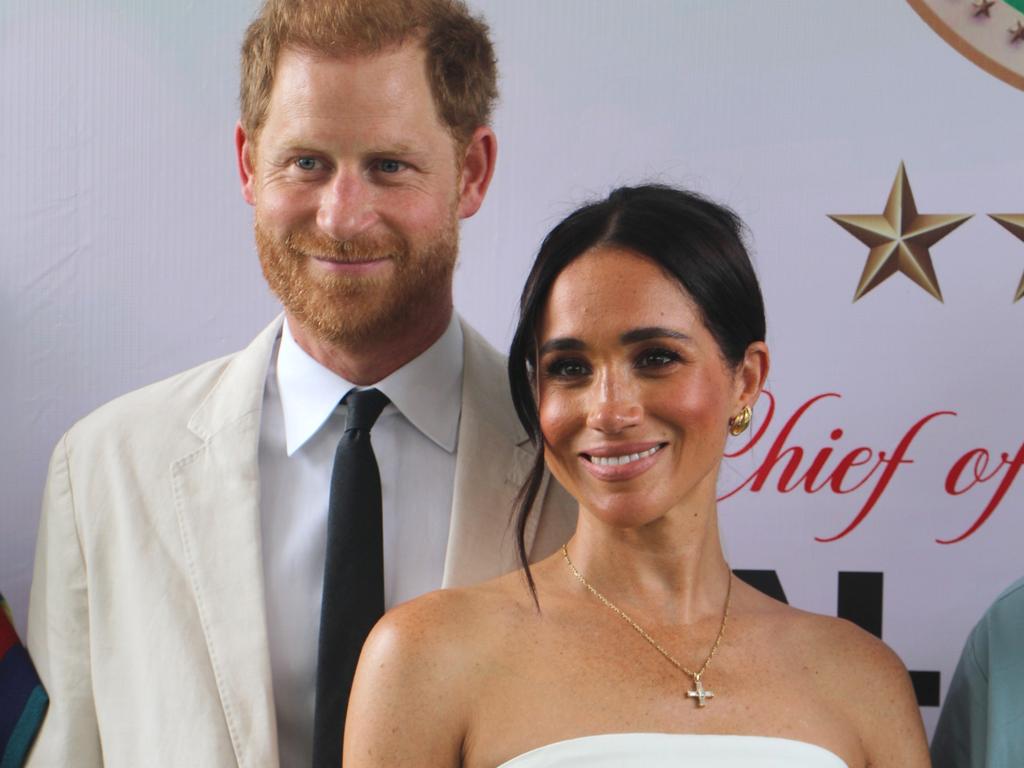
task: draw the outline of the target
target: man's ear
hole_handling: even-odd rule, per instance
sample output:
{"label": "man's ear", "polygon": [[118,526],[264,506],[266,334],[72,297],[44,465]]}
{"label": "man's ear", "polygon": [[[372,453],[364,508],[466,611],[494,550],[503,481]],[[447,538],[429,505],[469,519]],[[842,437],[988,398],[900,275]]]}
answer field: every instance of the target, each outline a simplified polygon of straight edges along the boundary
{"label": "man's ear", "polygon": [[493,174],[496,162],[497,148],[496,136],[489,127],[481,126],[475,130],[465,148],[463,158],[459,192],[459,200],[457,212],[460,219],[468,218],[477,212],[482,204]]}
{"label": "man's ear", "polygon": [[747,349],[744,358],[736,372],[736,379],[737,413],[744,405],[753,408],[766,382],[770,364],[768,348],[764,342],[758,341],[750,344]]}
{"label": "man's ear", "polygon": [[253,163],[254,151],[254,145],[249,139],[240,121],[236,123],[235,140],[236,156],[240,178],[242,195],[246,202],[251,205],[255,205],[255,175]]}

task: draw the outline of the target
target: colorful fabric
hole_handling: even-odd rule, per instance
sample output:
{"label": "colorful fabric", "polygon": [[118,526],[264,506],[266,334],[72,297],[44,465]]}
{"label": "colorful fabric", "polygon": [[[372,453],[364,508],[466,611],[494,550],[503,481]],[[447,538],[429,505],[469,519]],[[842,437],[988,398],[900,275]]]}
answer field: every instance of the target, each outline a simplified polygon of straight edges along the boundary
{"label": "colorful fabric", "polygon": [[10,610],[4,598],[0,594],[0,768],[21,768],[44,717],[49,700],[25,648],[19,640],[14,628]]}

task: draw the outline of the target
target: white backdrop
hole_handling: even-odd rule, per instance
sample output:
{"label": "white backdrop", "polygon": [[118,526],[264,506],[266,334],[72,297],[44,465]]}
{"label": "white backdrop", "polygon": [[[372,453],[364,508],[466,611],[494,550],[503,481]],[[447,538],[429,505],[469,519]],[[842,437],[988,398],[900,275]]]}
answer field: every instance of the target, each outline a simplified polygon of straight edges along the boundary
{"label": "white backdrop", "polygon": [[[943,693],[968,629],[998,592],[1022,573],[1024,481],[1002,466],[992,479],[956,496],[946,489],[947,474],[961,456],[975,447],[1013,458],[1024,440],[1018,414],[1024,302],[1011,302],[1024,266],[1024,245],[984,214],[1024,211],[1018,131],[1024,123],[1024,95],[959,56],[903,2],[655,0],[629,4],[596,0],[474,0],[492,26],[502,73],[498,171],[483,210],[465,225],[455,299],[460,310],[499,348],[510,340],[516,296],[542,235],[576,204],[621,183],[656,180],[689,186],[732,205],[749,224],[768,309],[775,414],[759,407],[760,441],[723,469],[722,493],[743,487],[719,506],[726,549],[734,568],[775,570],[791,604],[835,614],[839,572],[883,572],[882,636],[914,671],[939,672]],[[232,149],[240,39],[256,0],[177,4],[156,0],[2,0],[0,17],[0,354],[6,374],[0,380],[0,586],[24,629],[41,490],[51,448],[69,424],[112,396],[244,345],[277,310],[260,274],[251,237],[251,212],[239,195]],[[880,214],[902,160],[921,213],[976,214],[931,249],[944,303],[898,273],[853,303],[868,248],[827,218],[827,214]],[[877,451],[889,456],[916,422],[944,410],[920,428],[885,485]],[[771,445],[799,406],[823,393],[775,450],[797,447],[772,464]],[[1005,495],[985,522],[959,544],[939,544],[968,530],[1004,480]],[[844,457],[859,447],[854,466],[839,479],[839,494],[826,482]],[[823,542],[846,528],[877,489],[879,498],[859,525],[837,541]],[[825,447],[811,489],[798,482]],[[780,477],[792,458],[801,459],[797,471],[779,491]],[[767,460],[760,490],[746,480]],[[930,733],[939,710],[922,708]]]}

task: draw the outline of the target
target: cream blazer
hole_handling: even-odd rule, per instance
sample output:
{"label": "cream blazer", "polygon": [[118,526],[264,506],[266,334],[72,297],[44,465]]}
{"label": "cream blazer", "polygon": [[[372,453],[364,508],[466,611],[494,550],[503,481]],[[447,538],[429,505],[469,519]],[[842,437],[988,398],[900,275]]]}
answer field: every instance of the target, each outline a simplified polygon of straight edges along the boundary
{"label": "cream blazer", "polygon": [[[263,390],[270,357],[282,322],[280,316],[245,349],[126,395],[98,409],[68,430],[54,450],[45,489],[29,611],[28,647],[52,702],[29,761],[30,766],[147,768],[216,766],[273,767],[279,764],[267,634],[260,541],[258,445]],[[445,587],[475,583],[515,569],[514,535],[509,523],[513,499],[533,459],[508,395],[504,359],[464,322],[464,375],[451,524],[443,579]],[[556,550],[575,525],[575,502],[554,482],[541,492],[542,514],[533,514],[526,540],[533,560]]]}

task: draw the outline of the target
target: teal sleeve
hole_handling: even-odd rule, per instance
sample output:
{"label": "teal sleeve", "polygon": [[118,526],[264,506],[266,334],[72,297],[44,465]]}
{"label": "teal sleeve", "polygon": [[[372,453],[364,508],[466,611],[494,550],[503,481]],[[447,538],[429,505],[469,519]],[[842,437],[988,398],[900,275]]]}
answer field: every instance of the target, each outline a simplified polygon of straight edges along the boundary
{"label": "teal sleeve", "polygon": [[986,623],[987,659],[986,670],[988,677],[986,768],[990,766],[1024,766],[1024,583],[1019,582],[998,599],[984,619]]}
{"label": "teal sleeve", "polygon": [[949,687],[932,743],[931,754],[935,768],[1007,768],[1024,766],[1024,578],[1010,587],[995,601],[970,634]]}
{"label": "teal sleeve", "polygon": [[[983,621],[969,635],[950,684],[931,745],[931,755],[934,768],[986,768],[986,753],[988,683],[987,663],[978,656],[979,635],[985,631]],[[987,656],[987,642],[982,642],[981,647]]]}

